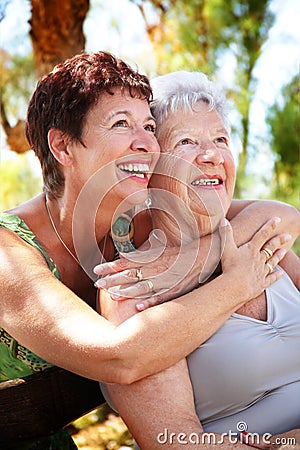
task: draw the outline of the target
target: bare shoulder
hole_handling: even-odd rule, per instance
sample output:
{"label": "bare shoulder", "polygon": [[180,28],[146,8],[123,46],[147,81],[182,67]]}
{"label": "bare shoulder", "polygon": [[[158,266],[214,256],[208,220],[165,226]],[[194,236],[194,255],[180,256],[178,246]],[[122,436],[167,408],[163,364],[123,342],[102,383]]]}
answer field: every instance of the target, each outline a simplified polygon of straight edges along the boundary
{"label": "bare shoulder", "polygon": [[44,274],[52,275],[48,268],[46,261],[37,249],[28,244],[13,232],[7,229],[0,228],[0,279],[1,301],[1,305],[0,309],[5,308],[8,306],[12,307],[15,302],[21,297],[19,292],[23,292],[26,296],[26,291],[30,292],[33,279],[36,281]]}
{"label": "bare shoulder", "polygon": [[45,267],[47,266],[46,262],[43,257],[37,249],[27,243],[22,239],[14,232],[8,229],[0,228],[0,270],[4,273],[12,271],[14,272],[14,269],[19,266],[20,261],[23,265],[25,261],[29,266],[32,263],[36,264],[40,264]]}

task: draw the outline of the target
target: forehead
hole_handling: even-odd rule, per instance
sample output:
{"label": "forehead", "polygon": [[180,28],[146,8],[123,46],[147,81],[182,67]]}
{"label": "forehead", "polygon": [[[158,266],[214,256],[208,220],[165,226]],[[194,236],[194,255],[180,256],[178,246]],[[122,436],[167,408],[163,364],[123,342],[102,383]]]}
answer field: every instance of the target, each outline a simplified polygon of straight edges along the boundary
{"label": "forehead", "polygon": [[175,134],[177,135],[186,132],[204,133],[209,130],[214,131],[221,130],[228,134],[229,134],[221,117],[217,111],[213,109],[206,103],[202,101],[198,101],[190,110],[178,110],[168,114],[168,115],[159,128],[159,136],[162,138]]}
{"label": "forehead", "polygon": [[144,115],[150,115],[150,109],[147,100],[139,98],[138,96],[132,97],[127,90],[124,91],[118,88],[113,88],[115,89],[111,89],[112,94],[104,91],[100,94],[97,102],[91,109],[88,114],[91,119],[97,112],[98,117],[100,114],[103,119],[108,119],[116,114],[124,112],[130,114],[135,114],[142,119]]}

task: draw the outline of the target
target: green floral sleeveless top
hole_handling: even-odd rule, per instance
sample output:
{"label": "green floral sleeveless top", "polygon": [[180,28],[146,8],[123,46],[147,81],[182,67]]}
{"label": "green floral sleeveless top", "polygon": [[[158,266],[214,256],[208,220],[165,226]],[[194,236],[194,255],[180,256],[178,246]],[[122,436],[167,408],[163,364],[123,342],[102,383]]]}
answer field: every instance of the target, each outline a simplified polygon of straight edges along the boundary
{"label": "green floral sleeveless top", "polygon": [[[30,375],[47,369],[54,366],[47,362],[16,341],[10,334],[0,327],[0,382]],[[15,233],[22,239],[30,245],[37,249],[44,257],[50,270],[57,279],[61,280],[58,269],[51,258],[47,254],[42,245],[23,220],[14,215],[6,213],[0,213],[0,227],[5,228]],[[20,446],[15,450],[75,450],[77,448],[70,436],[66,430],[62,430],[48,438]]]}

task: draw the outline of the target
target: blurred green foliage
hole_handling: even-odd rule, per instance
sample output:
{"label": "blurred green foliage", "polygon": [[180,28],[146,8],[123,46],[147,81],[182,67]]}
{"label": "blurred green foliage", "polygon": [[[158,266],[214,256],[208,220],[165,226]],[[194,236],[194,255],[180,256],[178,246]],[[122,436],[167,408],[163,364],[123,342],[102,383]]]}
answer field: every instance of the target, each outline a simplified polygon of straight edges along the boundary
{"label": "blurred green foliage", "polygon": [[1,100],[5,106],[6,113],[12,121],[25,117],[28,102],[36,83],[36,74],[34,68],[33,56],[32,52],[24,56],[18,55],[12,55],[0,49],[0,74],[0,86]]}
{"label": "blurred green foliage", "polygon": [[18,155],[16,153],[13,158],[1,162],[0,167],[0,210],[3,211],[11,208],[25,201],[41,192],[42,186],[42,181],[40,176],[34,173],[27,154]]}
{"label": "blurred green foliage", "polygon": [[107,404],[104,404],[98,409],[91,412],[72,423],[69,429],[75,442],[79,449],[88,450],[104,450],[133,449],[133,439],[126,426],[120,417],[113,412]]}
{"label": "blurred green foliage", "polygon": [[273,179],[271,189],[271,195],[280,200],[288,202],[299,208],[300,204],[300,106],[300,78],[298,74],[287,85],[282,88],[282,96],[273,106],[269,108],[267,120],[270,127],[271,135],[270,145],[272,150],[276,156]]}

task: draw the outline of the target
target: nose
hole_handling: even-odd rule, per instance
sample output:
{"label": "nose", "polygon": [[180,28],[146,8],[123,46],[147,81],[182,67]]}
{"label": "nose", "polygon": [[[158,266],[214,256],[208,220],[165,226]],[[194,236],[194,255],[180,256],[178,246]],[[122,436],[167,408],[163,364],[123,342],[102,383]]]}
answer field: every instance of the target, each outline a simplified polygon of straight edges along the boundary
{"label": "nose", "polygon": [[204,143],[199,144],[198,148],[198,152],[196,157],[196,161],[198,165],[205,164],[210,164],[216,166],[225,162],[221,151],[217,148],[215,144],[211,142],[206,142]]}
{"label": "nose", "polygon": [[142,127],[138,129],[137,129],[134,134],[131,145],[131,150],[135,151],[157,153],[155,152],[160,152],[160,148],[156,138],[153,133],[150,132]]}

